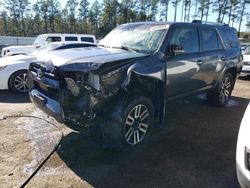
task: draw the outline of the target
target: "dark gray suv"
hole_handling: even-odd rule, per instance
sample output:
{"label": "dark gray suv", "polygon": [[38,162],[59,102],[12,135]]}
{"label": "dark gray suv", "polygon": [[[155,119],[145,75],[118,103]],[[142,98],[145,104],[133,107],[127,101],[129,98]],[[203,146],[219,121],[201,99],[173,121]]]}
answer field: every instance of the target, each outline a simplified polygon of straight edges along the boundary
{"label": "dark gray suv", "polygon": [[101,40],[98,47],[88,47],[80,50],[72,49],[50,54],[50,61],[40,61],[31,63],[29,73],[29,86],[31,99],[39,108],[59,121],[68,125],[74,123],[74,126],[82,127],[95,125],[100,121],[105,136],[111,141],[122,146],[134,146],[143,141],[154,122],[161,124],[164,120],[164,115],[167,102],[177,98],[201,92],[207,92],[208,100],[220,106],[226,105],[233,89],[237,73],[241,70],[241,50],[235,29],[223,24],[181,23],[149,22],[141,22],[121,25],[117,27]]}

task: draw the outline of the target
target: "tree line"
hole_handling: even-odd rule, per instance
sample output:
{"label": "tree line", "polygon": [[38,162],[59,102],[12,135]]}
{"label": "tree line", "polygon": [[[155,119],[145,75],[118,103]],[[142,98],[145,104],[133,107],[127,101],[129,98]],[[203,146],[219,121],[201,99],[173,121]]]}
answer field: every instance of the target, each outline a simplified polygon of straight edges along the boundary
{"label": "tree line", "polygon": [[[234,26],[238,25],[238,31],[241,30],[243,19],[249,19],[249,11],[247,8],[250,3],[250,0],[124,0],[120,1],[116,0],[105,0],[101,1],[95,0],[92,4],[87,0],[68,0],[65,7],[61,7],[60,0],[37,0],[35,4],[32,5],[29,0],[4,0],[0,5],[1,10],[0,15],[0,35],[27,36],[34,36],[43,33],[53,32],[64,33],[87,33],[94,34],[99,38],[105,35],[117,25],[124,23],[139,21],[155,21],[156,19],[162,21],[169,21],[169,14],[171,9],[173,9],[174,15],[174,21],[190,22],[195,19],[198,19],[204,21],[208,21],[209,15],[213,14],[216,18],[216,22],[229,24],[230,26]],[[180,15],[181,20],[177,20],[177,14]],[[250,21],[248,21],[246,26],[250,28]]]}

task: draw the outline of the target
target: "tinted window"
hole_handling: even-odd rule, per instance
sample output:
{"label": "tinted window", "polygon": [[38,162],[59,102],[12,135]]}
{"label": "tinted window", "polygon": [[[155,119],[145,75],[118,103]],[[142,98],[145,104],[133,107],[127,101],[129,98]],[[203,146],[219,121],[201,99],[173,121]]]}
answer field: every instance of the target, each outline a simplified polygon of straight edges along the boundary
{"label": "tinted window", "polygon": [[91,37],[81,37],[81,41],[86,42],[94,43],[94,39]]}
{"label": "tinted window", "polygon": [[214,29],[203,29],[202,27],[201,32],[201,37],[202,51],[212,51],[221,49],[219,42],[218,35],[217,36],[217,31]]}
{"label": "tinted window", "polygon": [[231,29],[223,29],[224,35],[225,33],[226,40],[224,41],[227,48],[238,48],[240,47],[240,43],[237,37],[237,34],[235,30]]}
{"label": "tinted window", "polygon": [[184,53],[188,53],[199,52],[198,31],[194,28],[178,28],[175,30],[170,43],[170,46],[175,46]]}
{"label": "tinted window", "polygon": [[65,41],[77,41],[78,40],[77,37],[65,37]]}
{"label": "tinted window", "polygon": [[61,37],[49,37],[45,40],[48,42],[60,42],[61,41]]}

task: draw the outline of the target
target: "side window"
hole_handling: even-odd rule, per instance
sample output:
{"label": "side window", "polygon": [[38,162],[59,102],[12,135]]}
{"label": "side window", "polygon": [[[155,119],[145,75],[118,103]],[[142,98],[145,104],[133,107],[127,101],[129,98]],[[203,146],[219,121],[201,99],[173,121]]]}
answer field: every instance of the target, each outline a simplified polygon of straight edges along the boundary
{"label": "side window", "polygon": [[179,50],[177,51],[179,52],[174,54],[182,53],[190,53],[199,52],[199,48],[198,35],[197,29],[184,27],[185,28],[178,28],[175,30],[169,45],[170,45],[171,51]]}
{"label": "side window", "polygon": [[223,31],[226,37],[226,47],[229,48],[238,48],[240,47],[240,43],[238,39],[236,31],[235,31],[232,29],[223,29]]}
{"label": "side window", "polygon": [[51,42],[60,42],[61,41],[61,37],[49,37],[45,40],[50,43]]}
{"label": "side window", "polygon": [[78,41],[77,37],[65,37],[65,41]]}
{"label": "side window", "polygon": [[207,29],[201,28],[201,41],[202,51],[212,51],[222,49],[222,46],[219,40],[217,32],[215,29]]}
{"label": "side window", "polygon": [[91,37],[81,37],[81,41],[83,42],[87,42],[94,43],[94,39]]}

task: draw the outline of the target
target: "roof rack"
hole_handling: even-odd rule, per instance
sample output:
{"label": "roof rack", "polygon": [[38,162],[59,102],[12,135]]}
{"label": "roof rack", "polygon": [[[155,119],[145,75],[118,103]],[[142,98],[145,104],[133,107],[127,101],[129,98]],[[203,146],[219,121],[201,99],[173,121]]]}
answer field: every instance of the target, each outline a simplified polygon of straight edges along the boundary
{"label": "roof rack", "polygon": [[198,20],[193,20],[192,23],[198,23],[212,25],[226,26],[228,26],[228,24],[215,22],[211,22]]}

